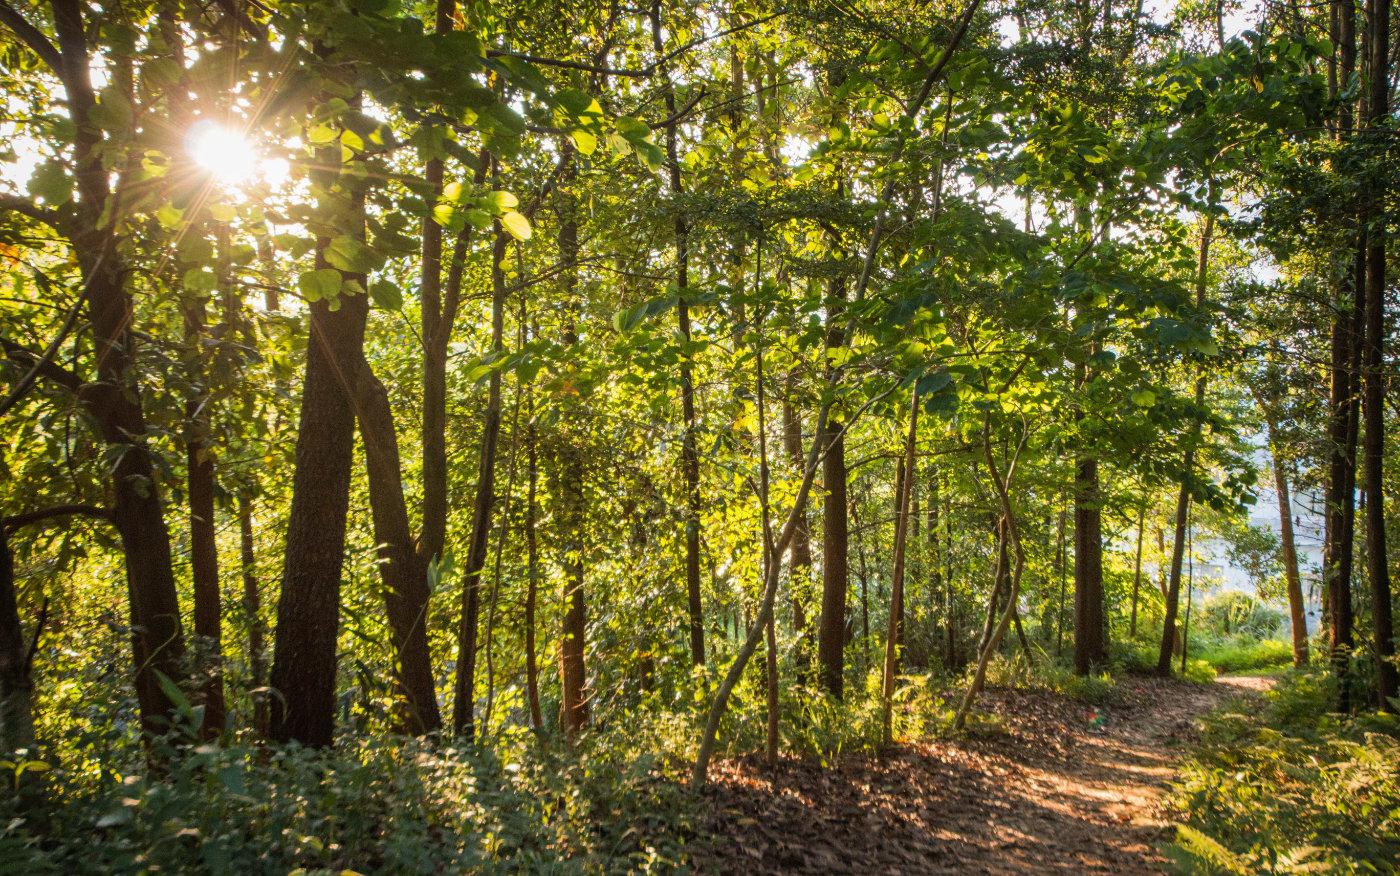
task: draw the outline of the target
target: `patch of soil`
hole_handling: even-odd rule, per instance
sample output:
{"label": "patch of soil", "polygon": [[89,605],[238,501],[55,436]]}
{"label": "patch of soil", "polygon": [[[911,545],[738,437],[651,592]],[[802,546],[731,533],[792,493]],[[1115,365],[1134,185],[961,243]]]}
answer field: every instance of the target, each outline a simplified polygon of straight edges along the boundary
{"label": "patch of soil", "polygon": [[1161,814],[1161,790],[1172,776],[1183,745],[1194,735],[1195,719],[1226,700],[1266,688],[1272,680],[1225,678],[1213,686],[1131,676],[1118,682],[1116,703],[1101,709],[1042,691],[994,689],[984,694],[977,707],[1000,717],[1001,729],[960,740],[901,744],[880,757],[852,757],[830,767],[789,759],[770,769],[752,757],[715,764],[701,834],[713,838],[695,857],[696,870],[707,873],[764,874],[789,873],[1137,873],[1162,871],[1164,860],[1155,849],[1167,829]]}

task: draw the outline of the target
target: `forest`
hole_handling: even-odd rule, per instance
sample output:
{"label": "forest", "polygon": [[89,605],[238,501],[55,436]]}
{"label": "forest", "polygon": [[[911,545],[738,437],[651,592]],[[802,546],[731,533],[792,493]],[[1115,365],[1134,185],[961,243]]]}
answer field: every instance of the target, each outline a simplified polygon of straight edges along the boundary
{"label": "forest", "polygon": [[0,0],[0,871],[14,873],[614,873],[1400,872],[1400,684],[1392,582],[1400,525],[1396,344],[1400,38],[1388,0]]}

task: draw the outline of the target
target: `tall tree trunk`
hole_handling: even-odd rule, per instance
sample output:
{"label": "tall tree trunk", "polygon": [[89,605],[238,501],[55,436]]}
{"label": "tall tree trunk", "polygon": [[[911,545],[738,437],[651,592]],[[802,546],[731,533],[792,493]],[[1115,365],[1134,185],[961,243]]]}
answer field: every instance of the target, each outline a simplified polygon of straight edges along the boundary
{"label": "tall tree trunk", "polygon": [[[845,625],[848,584],[848,517],[847,474],[844,451],[845,443],[840,417],[832,417],[816,441],[825,453],[822,459],[822,485],[825,491],[823,502],[822,601],[818,629],[819,681],[823,690],[839,699],[843,694]],[[832,279],[828,287],[825,350],[832,351],[844,346],[844,333],[840,325],[846,298],[844,281]]]}
{"label": "tall tree trunk", "polygon": [[[686,501],[685,534],[685,572],[691,660],[697,666],[705,663],[704,632],[700,584],[700,509],[699,460],[696,431],[697,421],[691,345],[692,337],[688,302],[689,230],[685,216],[678,203],[674,207],[673,233],[676,252],[677,319],[682,351],[679,366],[683,424],[681,455]],[[684,191],[677,147],[677,125],[666,125],[664,144],[670,189],[673,198],[679,200]],[[659,57],[663,55],[664,45],[661,30],[661,2],[655,0],[650,11],[653,47]],[[662,93],[668,117],[675,117],[677,108],[668,65],[662,64],[660,70],[662,77]]]}
{"label": "tall tree trunk", "polygon": [[[1351,587],[1354,541],[1358,369],[1365,308],[1360,304],[1365,282],[1364,228],[1356,227],[1357,241],[1350,271],[1345,274],[1338,291],[1330,342],[1330,376],[1327,429],[1328,439],[1328,475],[1324,492],[1325,516],[1323,570],[1329,631],[1329,661],[1338,680],[1339,709],[1346,712],[1350,703],[1348,665],[1353,644],[1353,616]],[[1354,73],[1356,61],[1355,3],[1333,0],[1332,15],[1340,58],[1334,81],[1347,82]],[[1337,137],[1344,139],[1352,135],[1353,117],[1351,102],[1341,101],[1337,121]]]}
{"label": "tall tree trunk", "polygon": [[[1158,656],[1157,674],[1164,676],[1170,675],[1172,650],[1177,637],[1176,618],[1179,607],[1182,561],[1188,515],[1191,503],[1191,482],[1195,475],[1196,461],[1196,445],[1202,430],[1196,425],[1187,437],[1182,466],[1182,476],[1175,516],[1175,531],[1166,598],[1163,633]],[[1208,211],[1204,217],[1198,253],[1195,300],[1198,309],[1203,307],[1208,279],[1209,257],[1216,214]],[[1204,406],[1206,380],[1204,374],[1196,379],[1194,397],[1195,405],[1198,409]],[[1208,199],[1212,204],[1215,199],[1215,185],[1213,177],[1208,180]]]}
{"label": "tall tree trunk", "polygon": [[13,555],[8,542],[8,527],[0,523],[0,754],[8,755],[16,750],[31,748],[34,742],[33,711],[33,687],[25,638],[18,611]]}
{"label": "tall tree trunk", "polygon": [[[1365,319],[1363,368],[1364,454],[1364,489],[1366,493],[1367,575],[1370,586],[1379,709],[1387,712],[1398,707],[1390,701],[1400,696],[1400,672],[1395,663],[1395,640],[1385,527],[1384,438],[1386,386],[1385,357],[1386,326],[1385,313],[1387,235],[1380,226],[1382,207],[1374,191],[1367,197],[1363,225],[1371,229],[1366,252]],[[1367,17],[1370,25],[1368,122],[1379,137],[1389,116],[1391,0],[1367,0]]]}
{"label": "tall tree trunk", "polygon": [[1107,662],[1106,629],[1102,564],[1101,500],[1097,458],[1086,456],[1078,460],[1075,483],[1075,528],[1075,640],[1074,657],[1076,674],[1085,675]]}
{"label": "tall tree trunk", "polygon": [[1064,619],[1065,615],[1064,610],[1067,586],[1067,556],[1065,535],[1068,514],[1066,508],[1061,508],[1058,515],[1057,524],[1057,538],[1055,570],[1059,583],[1056,613],[1056,651],[1057,658],[1062,654],[1063,646]]}
{"label": "tall tree trunk", "polygon": [[[808,516],[804,513],[799,520],[790,549],[789,564],[790,595],[792,606],[794,630],[798,637],[797,654],[799,681],[805,681],[808,668],[810,641],[805,606],[810,597],[812,564],[811,534]],[[801,467],[804,457],[802,442],[802,419],[792,399],[795,382],[795,373],[790,373],[787,380],[782,412],[783,418],[783,445],[785,453],[794,467]]]}
{"label": "tall tree trunk", "polygon": [[1271,417],[1266,417],[1265,421],[1273,459],[1274,479],[1278,504],[1282,557],[1287,585],[1287,594],[1291,626],[1294,665],[1300,667],[1306,665],[1308,658],[1308,635],[1292,516],[1291,499],[1288,480],[1275,438],[1275,426]]}
{"label": "tall tree trunk", "polygon": [[919,403],[918,391],[914,389],[910,406],[909,422],[903,457],[901,462],[902,474],[896,499],[896,528],[893,549],[893,562],[888,624],[882,679],[882,710],[883,740],[888,745],[892,740],[892,708],[903,640],[904,606],[904,584],[910,517],[910,503],[917,467],[917,430]]}
{"label": "tall tree trunk", "polygon": [[263,688],[266,683],[265,632],[262,620],[262,599],[256,569],[256,557],[250,500],[246,494],[240,494],[238,500],[238,515],[240,538],[240,557],[242,577],[242,604],[247,626],[247,656],[249,667],[249,681],[253,706],[253,728],[257,734],[267,733],[268,698]]}
{"label": "tall tree trunk", "polygon": [[415,549],[404,491],[396,429],[386,388],[362,357],[357,369],[356,409],[365,456],[371,512],[385,605],[394,647],[394,675],[404,699],[398,722],[404,731],[417,736],[440,729],[441,719],[427,634],[427,611],[430,594],[426,561]]}
{"label": "tall tree trunk", "polygon": [[[207,336],[204,300],[187,292],[182,305],[187,362],[186,368],[190,389],[185,405],[184,441],[186,460],[186,479],[194,610],[193,618],[202,678],[200,699],[204,707],[201,735],[206,739],[218,738],[225,726],[225,706],[222,675],[221,605],[215,512],[216,474],[210,436],[210,398],[204,349]],[[227,240],[221,240],[220,262],[226,259]],[[228,280],[221,271],[220,282]]]}
{"label": "tall tree trunk", "polygon": [[[559,512],[564,573],[564,624],[560,650],[561,696],[560,723],[568,739],[573,740],[589,722],[589,699],[586,670],[586,604],[584,588],[585,515],[583,447],[578,446],[561,447]],[[578,278],[578,241],[577,206],[571,186],[576,173],[573,144],[566,138],[561,144],[562,166],[557,193],[559,221],[558,246],[561,265],[562,298],[568,311],[563,340],[565,348],[577,346],[579,306],[576,297]]]}
{"label": "tall tree trunk", "polygon": [[[367,295],[340,294],[336,311],[323,298],[310,305],[310,332],[296,449],[291,508],[287,521],[285,556],[277,616],[270,685],[275,691],[270,701],[269,736],[278,741],[296,741],[309,746],[330,746],[334,736],[336,660],[340,595],[355,428],[355,380],[360,368],[368,306]],[[328,267],[323,255],[328,239],[318,240],[317,269]]]}
{"label": "tall tree trunk", "polygon": [[97,104],[91,81],[91,63],[82,4],[74,0],[57,0],[52,4],[60,57],[59,70],[74,131],[73,152],[78,200],[72,241],[87,295],[88,318],[97,366],[96,382],[83,388],[83,397],[95,417],[104,442],[114,451],[116,461],[109,470],[113,520],[122,544],[126,569],[135,686],[144,732],[164,733],[174,706],[158,681],[159,673],[179,682],[182,678],[183,638],[169,536],[151,450],[147,446],[141,387],[136,376],[132,300],[124,278],[128,275],[111,224],[104,217],[111,194],[104,136],[92,114]]}
{"label": "tall tree trunk", "polygon": [[[457,634],[457,671],[454,690],[453,731],[471,738],[475,731],[474,705],[481,580],[488,553],[488,540],[495,497],[495,469],[502,413],[501,378],[499,369],[493,369],[488,381],[488,399],[485,411],[472,528],[463,580],[462,604]],[[491,340],[493,354],[499,356],[503,350],[504,312],[506,291],[504,270],[501,265],[506,255],[508,236],[498,223],[493,244],[491,274],[492,281]]]}
{"label": "tall tree trunk", "polygon": [[1142,561],[1144,534],[1145,514],[1148,506],[1145,500],[1140,510],[1137,528],[1133,586],[1131,600],[1130,627],[1130,639],[1135,640],[1137,632],[1138,608],[1142,575]]}
{"label": "tall tree trunk", "polygon": [[527,389],[527,424],[526,431],[528,476],[527,481],[527,502],[524,526],[527,554],[527,589],[524,609],[525,643],[526,693],[532,728],[538,731],[544,726],[539,698],[536,632],[536,615],[539,574],[539,560],[536,527],[538,515],[538,466],[534,398],[532,389]]}

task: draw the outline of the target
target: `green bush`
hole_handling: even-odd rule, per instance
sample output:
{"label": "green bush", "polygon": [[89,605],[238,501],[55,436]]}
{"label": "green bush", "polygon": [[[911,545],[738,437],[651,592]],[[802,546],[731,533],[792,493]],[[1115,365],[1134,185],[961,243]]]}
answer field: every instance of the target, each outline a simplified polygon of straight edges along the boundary
{"label": "green bush", "polygon": [[169,754],[156,777],[142,769],[107,781],[82,783],[55,767],[25,806],[0,799],[0,870],[11,872],[94,874],[151,872],[232,874],[287,873],[297,870],[391,873],[560,871],[575,872],[668,871],[682,865],[681,838],[689,821],[688,804],[678,785],[659,774],[656,761],[615,739],[600,738],[576,754],[539,747],[526,737],[496,742],[498,755],[432,741],[380,738],[344,738],[334,750],[207,745]]}
{"label": "green bush", "polygon": [[1330,678],[1318,673],[1288,673],[1267,697],[1265,708],[1217,713],[1206,720],[1200,745],[1182,769],[1170,801],[1182,823],[1169,851],[1183,872],[1236,873],[1326,872],[1331,873],[1396,872],[1400,863],[1400,722],[1392,716],[1347,717],[1328,713],[1335,694]]}
{"label": "green bush", "polygon": [[1290,665],[1292,661],[1292,648],[1290,643],[1276,639],[1256,639],[1248,637],[1233,637],[1228,639],[1203,642],[1203,651],[1198,652],[1193,647],[1192,652],[1222,672],[1229,673],[1246,672],[1276,669]]}

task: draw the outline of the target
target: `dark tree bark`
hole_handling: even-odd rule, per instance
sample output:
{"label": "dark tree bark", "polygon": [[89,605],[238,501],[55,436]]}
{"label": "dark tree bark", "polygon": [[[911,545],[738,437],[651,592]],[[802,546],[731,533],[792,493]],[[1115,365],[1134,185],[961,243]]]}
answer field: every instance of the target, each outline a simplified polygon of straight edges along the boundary
{"label": "dark tree bark", "polygon": [[[1357,228],[1357,247],[1352,263],[1339,288],[1330,339],[1330,379],[1328,405],[1328,474],[1324,492],[1325,516],[1323,571],[1329,631],[1329,661],[1338,680],[1339,708],[1344,712],[1350,705],[1348,664],[1353,644],[1353,615],[1351,588],[1354,543],[1356,454],[1358,412],[1359,364],[1365,310],[1361,303],[1365,282],[1364,229]],[[1339,49],[1338,78],[1344,83],[1354,74],[1356,61],[1355,4],[1336,0],[1332,3],[1333,38]],[[1353,121],[1351,104],[1343,100],[1339,108],[1336,131],[1339,138],[1351,137]]]}
{"label": "dark tree bark", "polygon": [[71,239],[87,293],[88,318],[96,363],[96,382],[83,387],[83,396],[106,444],[115,451],[116,460],[110,469],[111,513],[123,547],[127,575],[135,686],[144,731],[157,734],[166,730],[174,707],[157,680],[162,674],[174,681],[182,680],[183,635],[172,565],[171,547],[151,451],[147,445],[141,388],[136,374],[133,306],[116,236],[103,216],[112,195],[101,127],[92,115],[97,103],[91,81],[91,62],[82,5],[76,0],[57,0],[52,4],[58,45],[57,72],[64,85],[68,113],[74,125],[73,150],[78,201]]}
{"label": "dark tree bark", "polygon": [[359,424],[369,485],[370,507],[385,605],[395,652],[394,677],[404,699],[398,723],[405,732],[418,736],[436,730],[442,726],[427,635],[427,610],[430,592],[427,576],[427,563],[415,548],[404,495],[396,430],[387,391],[363,357],[358,366],[355,411]]}
{"label": "dark tree bark", "polygon": [[[839,699],[843,692],[846,603],[848,587],[848,519],[847,472],[845,463],[843,425],[839,417],[831,417],[818,439],[825,455],[822,459],[822,485],[825,491],[823,502],[822,600],[818,634],[819,681],[823,690]],[[844,333],[840,324],[846,296],[844,282],[833,278],[828,288],[826,350],[834,350],[844,346]]]}
{"label": "dark tree bark", "polygon": [[1147,508],[1146,502],[1140,509],[1137,527],[1133,586],[1131,598],[1130,621],[1130,639],[1135,639],[1137,632],[1138,608],[1142,576],[1142,562],[1145,516]]}
{"label": "dark tree bark", "polygon": [[200,698],[204,706],[201,734],[205,739],[217,738],[225,727],[225,707],[222,674],[221,604],[215,516],[216,474],[210,436],[210,404],[203,350],[206,336],[204,300],[189,295],[182,304],[190,394],[185,403],[185,431],[186,477],[194,606],[193,618],[203,678]]}
{"label": "dark tree bark", "polygon": [[[1182,482],[1180,486],[1175,516],[1175,533],[1165,603],[1165,615],[1156,673],[1163,676],[1170,675],[1173,645],[1177,640],[1176,618],[1179,606],[1183,551],[1185,546],[1187,522],[1191,503],[1191,482],[1195,475],[1196,461],[1196,444],[1200,435],[1200,426],[1195,426],[1187,437],[1182,466]],[[1195,299],[1198,309],[1203,306],[1208,278],[1209,254],[1214,229],[1215,213],[1207,212],[1204,218],[1198,254]],[[1204,405],[1206,380],[1204,374],[1196,379],[1194,395],[1195,406],[1199,409]],[[1215,201],[1215,186],[1213,178],[1208,181],[1208,200]]]}
{"label": "dark tree bark", "polygon": [[[561,693],[560,724],[569,740],[573,741],[589,721],[589,699],[585,664],[587,611],[584,588],[585,517],[584,478],[582,449],[579,445],[560,448],[560,478],[559,515],[565,584],[563,637],[560,649]],[[578,245],[577,207],[571,187],[576,172],[572,142],[565,138],[561,147],[563,162],[557,194],[559,219],[558,244],[561,265],[562,297],[569,311],[562,341],[567,348],[578,345]]]}
{"label": "dark tree bark", "polygon": [[1074,657],[1076,674],[1085,675],[1107,662],[1107,651],[1102,563],[1102,539],[1098,461],[1092,457],[1082,457],[1077,464],[1074,495],[1075,579],[1075,640]]}
{"label": "dark tree bark", "polygon": [[[270,699],[269,734],[274,740],[323,747],[333,743],[339,601],[356,422],[354,381],[359,373],[368,307],[367,295],[341,294],[335,311],[325,299],[311,304],[306,369],[297,438],[291,507],[287,522],[285,555],[270,683],[276,693]],[[318,239],[317,268],[328,267],[322,254],[329,240]]]}
{"label": "dark tree bark", "polygon": [[[699,457],[697,448],[695,395],[692,356],[690,348],[692,335],[687,295],[689,290],[689,227],[684,214],[677,204],[673,226],[676,257],[675,271],[678,299],[676,308],[680,341],[683,347],[679,368],[683,424],[681,455],[686,501],[685,534],[685,570],[687,609],[692,663],[701,666],[705,661],[704,630],[700,583],[700,512]],[[684,192],[677,148],[677,125],[666,126],[664,144],[670,189],[673,198],[679,198]],[[675,116],[677,108],[668,65],[662,64],[660,70],[662,81],[662,94],[668,117]],[[652,6],[650,15],[654,50],[661,56],[664,48],[661,30],[661,4],[658,0]]]}
{"label": "dark tree bark", "polygon": [[536,619],[539,570],[539,560],[536,528],[538,515],[538,472],[537,441],[533,392],[527,389],[527,424],[526,431],[528,476],[527,481],[527,501],[524,528],[527,552],[527,591],[524,605],[526,690],[532,728],[539,730],[544,726],[539,698],[536,635]]}
{"label": "dark tree bark", "polygon": [[[453,718],[453,731],[471,738],[475,731],[474,705],[481,580],[488,553],[488,541],[495,500],[495,468],[502,414],[501,373],[496,368],[489,378],[471,536],[463,579],[462,605],[457,636],[457,666]],[[504,312],[506,292],[505,276],[501,264],[506,254],[508,239],[506,232],[498,226],[493,246],[491,274],[493,287],[491,337],[493,354],[500,355],[503,350]]]}
{"label": "dark tree bark", "polygon": [[261,617],[262,601],[256,570],[256,555],[250,501],[246,495],[240,495],[238,501],[238,515],[240,535],[240,556],[242,576],[242,604],[247,626],[247,653],[254,710],[253,725],[256,733],[265,734],[267,730],[268,698],[261,689],[266,683],[265,631]]}
{"label": "dark tree bark", "polygon": [[13,557],[8,540],[8,528],[0,523],[0,754],[8,754],[19,749],[28,749],[34,744],[33,710],[33,689],[27,645],[18,611]]}
{"label": "dark tree bark", "polygon": [[917,429],[919,405],[918,393],[916,389],[912,395],[907,434],[903,457],[900,463],[901,476],[896,498],[896,529],[893,550],[893,563],[888,625],[882,677],[883,710],[883,739],[887,745],[892,739],[892,708],[903,640],[904,608],[904,587],[907,547],[910,524],[910,504],[917,467]]}
{"label": "dark tree bark", "polygon": [[[812,566],[811,532],[808,517],[805,513],[799,518],[789,553],[789,573],[794,630],[798,636],[797,653],[799,680],[804,682],[809,668],[811,642],[807,622],[805,603],[810,598]],[[802,419],[793,401],[795,375],[789,373],[783,405],[783,449],[793,467],[800,467],[805,459],[802,443]]]}
{"label": "dark tree bark", "polygon": [[[1367,198],[1363,223],[1370,231],[1366,248],[1365,323],[1362,381],[1364,424],[1364,489],[1366,493],[1367,575],[1371,590],[1371,607],[1377,678],[1378,707],[1385,712],[1396,708],[1390,701],[1400,695],[1400,672],[1394,662],[1395,644],[1385,526],[1384,437],[1386,388],[1385,355],[1386,328],[1385,313],[1387,235],[1382,228],[1383,214],[1378,194],[1372,192]],[[1370,26],[1368,123],[1380,135],[1389,116],[1391,0],[1367,0],[1367,19]]]}

